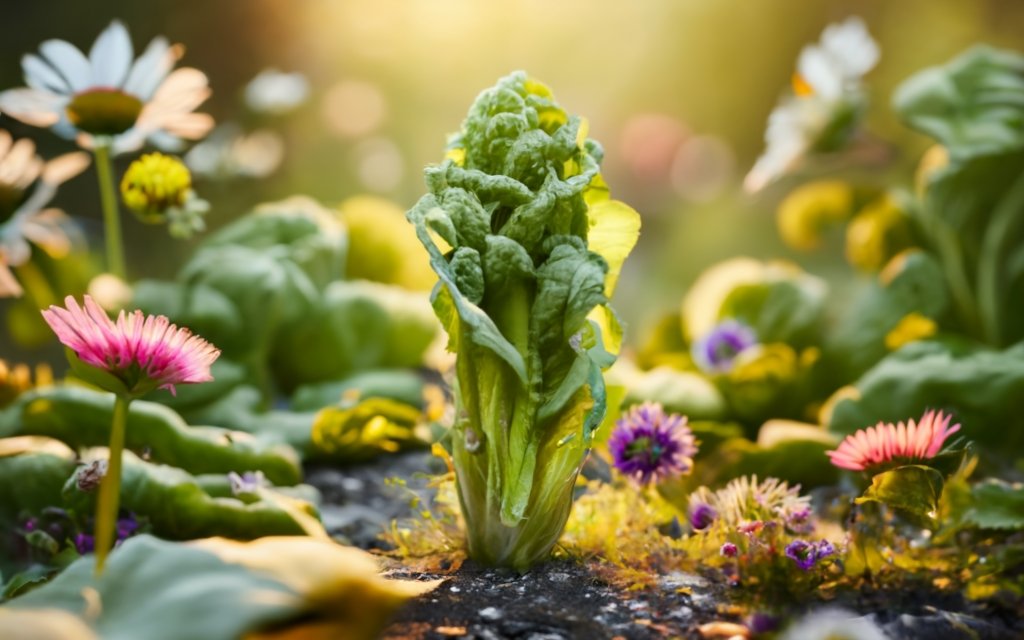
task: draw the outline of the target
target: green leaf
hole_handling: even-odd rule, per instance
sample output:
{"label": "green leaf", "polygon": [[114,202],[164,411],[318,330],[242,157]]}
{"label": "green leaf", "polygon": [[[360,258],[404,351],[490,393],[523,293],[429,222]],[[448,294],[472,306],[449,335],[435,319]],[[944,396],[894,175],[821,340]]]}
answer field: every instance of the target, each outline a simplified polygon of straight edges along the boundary
{"label": "green leaf", "polygon": [[872,281],[862,293],[846,306],[835,330],[829,337],[825,347],[826,367],[822,367],[835,382],[835,386],[854,380],[887,355],[886,337],[908,314],[915,313],[934,320],[941,318],[949,309],[949,295],[943,280],[942,268],[932,255],[921,251],[909,251],[895,259],[886,269],[884,278]]}
{"label": "green leaf", "polygon": [[1005,350],[986,348],[962,339],[949,337],[911,343],[887,356],[849,388],[840,389],[827,404],[832,410],[822,418],[832,432],[846,435],[881,421],[894,423],[919,418],[926,409],[942,409],[953,414],[955,421],[963,424],[971,440],[994,449],[1013,450],[1024,442],[1024,418],[1019,409],[1019,399],[1024,391],[1024,343]]}
{"label": "green leaf", "polygon": [[941,473],[935,469],[919,465],[906,465],[875,475],[871,484],[861,497],[854,500],[858,504],[872,501],[884,504],[900,512],[915,522],[933,528],[937,525],[937,519],[944,481]]}
{"label": "green leaf", "polygon": [[894,94],[894,108],[911,126],[931,136],[947,147],[952,155],[1001,153],[1024,145],[1024,56],[1016,52],[977,45],[945,65],[920,71],[901,85]]}
{"label": "green leaf", "polygon": [[46,585],[0,607],[0,622],[15,613],[23,614],[18,623],[24,628],[43,628],[41,618],[52,619],[57,609],[71,613],[103,640],[173,640],[179,638],[208,638],[212,640],[245,637],[251,633],[306,623],[318,624],[321,632],[354,640],[377,638],[400,603],[435,588],[437,582],[417,583],[381,579],[374,560],[364,552],[325,541],[299,537],[265,538],[249,543],[236,543],[218,538],[180,545],[144,535],[130,538],[113,552],[101,577],[94,577],[94,557],[83,557]]}
{"label": "green leaf", "polygon": [[[127,450],[123,456],[121,507],[148,520],[154,534],[164,538],[180,540],[216,536],[245,540],[270,535],[304,535],[327,537],[313,505],[268,488],[258,489],[258,501],[246,503],[233,497],[216,497],[209,495],[192,475],[178,468],[146,462]],[[64,504],[80,513],[93,513],[97,492],[83,492],[77,488],[77,473],[70,477],[64,487]],[[83,460],[104,459],[109,455],[105,447],[88,450],[83,456]]]}
{"label": "green leaf", "polygon": [[[126,435],[126,448],[139,452],[147,451],[154,461],[182,468],[192,473],[220,473],[262,470],[272,482],[285,485],[297,483],[302,476],[296,451],[276,440],[254,437],[247,433],[212,427],[196,427],[187,425],[173,410],[158,404],[139,400],[131,404]],[[34,435],[55,438],[74,448],[106,445],[109,440],[114,399],[111,394],[70,386],[57,386],[37,390],[24,394],[4,412],[13,428],[10,433],[0,435]]]}
{"label": "green leaf", "polygon": [[965,520],[983,529],[1010,529],[1017,530],[1024,529],[1024,485],[1017,483],[1013,484],[993,479],[974,485],[971,491],[972,506],[965,513]]}
{"label": "green leaf", "polygon": [[22,511],[37,511],[45,507],[62,504],[61,490],[66,480],[74,472],[76,456],[75,452],[64,444],[54,439],[32,436],[0,438],[0,519],[15,517]]}

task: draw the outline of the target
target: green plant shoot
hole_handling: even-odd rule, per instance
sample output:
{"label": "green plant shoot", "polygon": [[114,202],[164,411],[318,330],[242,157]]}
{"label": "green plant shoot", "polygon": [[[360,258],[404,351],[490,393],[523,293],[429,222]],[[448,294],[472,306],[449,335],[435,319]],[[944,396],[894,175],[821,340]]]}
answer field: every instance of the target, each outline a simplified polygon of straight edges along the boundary
{"label": "green plant shoot", "polygon": [[599,144],[588,138],[585,120],[567,115],[546,86],[517,71],[477,97],[459,133],[450,140],[446,161],[424,171],[429,192],[406,214],[428,252],[439,281],[432,295],[433,307],[449,335],[449,349],[456,353],[456,416],[451,444],[461,506],[466,520],[469,556],[485,564],[525,569],[548,556],[569,517],[575,480],[606,409],[603,370],[613,362],[621,341],[621,327],[608,305],[620,268],[639,235],[640,216],[627,205],[612,200],[598,168],[604,154]]}

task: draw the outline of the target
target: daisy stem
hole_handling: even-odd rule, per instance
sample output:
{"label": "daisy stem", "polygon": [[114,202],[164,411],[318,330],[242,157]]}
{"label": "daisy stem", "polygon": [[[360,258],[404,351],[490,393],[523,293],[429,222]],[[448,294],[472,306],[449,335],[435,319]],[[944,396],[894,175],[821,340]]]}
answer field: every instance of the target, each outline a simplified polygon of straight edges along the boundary
{"label": "daisy stem", "polygon": [[113,176],[110,142],[98,142],[95,148],[95,155],[102,207],[104,218],[105,240],[107,259],[107,268],[109,272],[122,280],[126,280],[126,274],[123,244],[115,186]]}
{"label": "daisy stem", "polygon": [[131,398],[117,394],[115,398],[109,448],[108,467],[100,485],[95,518],[95,545],[96,561],[95,574],[98,578],[103,572],[105,561],[114,543],[116,525],[119,507],[122,460],[128,411]]}

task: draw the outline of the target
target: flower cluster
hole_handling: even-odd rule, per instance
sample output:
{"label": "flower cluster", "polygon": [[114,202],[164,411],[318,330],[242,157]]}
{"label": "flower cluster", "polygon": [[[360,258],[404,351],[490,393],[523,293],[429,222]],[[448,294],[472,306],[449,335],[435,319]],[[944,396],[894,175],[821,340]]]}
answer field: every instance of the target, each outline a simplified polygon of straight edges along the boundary
{"label": "flower cluster", "polygon": [[723,488],[713,492],[706,487],[701,487],[691,494],[688,503],[688,514],[691,527],[695,530],[704,530],[717,522],[731,530],[774,522],[780,524],[790,531],[805,532],[810,525],[810,498],[799,494],[799,485],[791,487],[785,482],[775,478],[767,478],[759,483],[756,475],[737,478],[731,481]]}
{"label": "flower cluster", "polygon": [[687,426],[687,417],[676,414],[666,414],[662,406],[656,402],[633,406],[617,423],[608,444],[616,468],[623,474],[633,478],[641,484],[647,484],[668,477],[686,474],[692,470],[693,458],[698,451],[694,435]]}
{"label": "flower cluster", "polygon": [[960,430],[961,424],[950,426],[951,416],[939,411],[927,411],[917,423],[912,419],[905,423],[879,423],[875,426],[860,430],[844,439],[835,450],[827,452],[834,466],[849,470],[874,472],[895,464],[908,464],[926,461],[939,453],[948,437]]}

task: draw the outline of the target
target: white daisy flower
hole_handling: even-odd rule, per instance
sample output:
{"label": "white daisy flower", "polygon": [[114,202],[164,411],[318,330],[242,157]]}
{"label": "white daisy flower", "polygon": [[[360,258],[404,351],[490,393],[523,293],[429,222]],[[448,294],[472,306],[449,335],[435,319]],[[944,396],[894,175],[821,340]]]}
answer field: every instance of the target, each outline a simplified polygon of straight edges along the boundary
{"label": "white daisy flower", "polygon": [[206,76],[195,68],[172,69],[184,51],[180,45],[171,45],[162,37],[155,38],[138,59],[133,61],[133,48],[127,29],[115,20],[96,40],[87,57],[73,45],[61,40],[48,40],[40,46],[39,55],[29,54],[21,59],[27,87],[0,92],[0,111],[31,125],[49,127],[63,137],[76,140],[82,148],[93,149],[99,144],[109,145],[114,154],[135,151],[147,141],[163,149],[174,150],[181,148],[183,139],[195,140],[203,137],[214,124],[211,116],[193,112],[210,94]]}
{"label": "white daisy flower", "polygon": [[855,128],[864,107],[861,78],[877,64],[880,54],[877,43],[870,36],[863,21],[858,17],[850,17],[845,22],[828,26],[823,32],[819,43],[809,45],[802,50],[793,79],[793,93],[785,97],[769,116],[765,137],[766,149],[747,176],[743,185],[748,191],[755,192],[790,171],[810,152],[834,150],[846,142]]}
{"label": "white daisy flower", "polygon": [[31,253],[30,243],[35,244],[52,256],[59,257],[67,254],[73,244],[68,234],[72,223],[61,210],[46,207],[55,194],[59,185],[85,170],[89,163],[89,156],[80,152],[71,153],[46,161],[36,154],[34,143],[28,139],[14,140],[8,132],[0,130],[0,297],[20,295],[21,290],[8,268],[21,265],[29,260]]}
{"label": "white daisy flower", "polygon": [[266,69],[253,78],[246,87],[244,93],[245,101],[249,108],[256,112],[280,115],[291,111],[301,105],[307,100],[309,93],[309,83],[305,76],[297,72],[288,73],[279,71],[275,69]]}
{"label": "white daisy flower", "polygon": [[781,640],[888,640],[888,636],[871,620],[851,612],[835,608],[825,608],[807,615],[788,628],[781,636]]}

